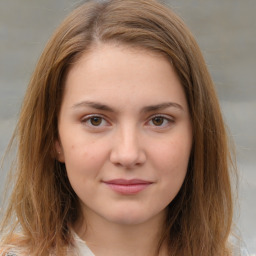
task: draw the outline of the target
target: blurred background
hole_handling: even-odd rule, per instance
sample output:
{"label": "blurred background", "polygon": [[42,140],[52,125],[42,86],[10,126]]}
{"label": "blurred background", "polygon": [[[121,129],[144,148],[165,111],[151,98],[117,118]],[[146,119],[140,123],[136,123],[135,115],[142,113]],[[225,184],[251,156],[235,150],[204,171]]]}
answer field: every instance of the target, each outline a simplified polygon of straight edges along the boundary
{"label": "blurred background", "polygon": [[[251,256],[256,254],[256,113],[256,0],[166,0],[165,3],[172,7],[183,19],[195,36],[201,48],[213,78],[221,104],[225,120],[230,130],[230,134],[236,143],[237,158],[240,176],[239,203],[236,212],[236,219],[239,229]],[[24,93],[37,61],[48,39],[66,15],[82,1],[68,0],[0,0],[0,158],[2,158],[15,126]],[[0,193],[3,193],[4,174],[0,175]]]}

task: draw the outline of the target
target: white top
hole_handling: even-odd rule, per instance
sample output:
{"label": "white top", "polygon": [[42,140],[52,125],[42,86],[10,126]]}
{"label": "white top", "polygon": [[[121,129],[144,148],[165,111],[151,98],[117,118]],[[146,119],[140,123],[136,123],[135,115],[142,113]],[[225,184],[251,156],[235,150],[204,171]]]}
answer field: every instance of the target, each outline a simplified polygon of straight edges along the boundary
{"label": "white top", "polygon": [[[73,232],[74,240],[74,245],[68,249],[67,254],[67,255],[78,256],[95,256],[85,243],[77,234]],[[2,254],[0,251],[0,256],[29,256],[26,254],[24,254],[23,250],[20,249],[22,248],[14,248],[9,250],[9,252]],[[55,253],[51,253],[50,256],[56,256]]]}
{"label": "white top", "polygon": [[[68,250],[68,255],[83,256],[95,256],[83,240],[75,233],[74,234],[74,247],[70,248],[70,250]],[[241,246],[241,240],[239,243],[237,239],[231,238],[230,241],[232,245],[232,256],[250,256],[247,250],[243,244]],[[22,256],[23,255],[17,247],[16,249],[12,250],[6,254],[4,255],[2,255],[0,252],[0,256]],[[53,255],[51,254],[53,256],[54,254]]]}
{"label": "white top", "polygon": [[[78,235],[74,233],[75,245],[76,249],[77,247],[77,252],[78,256],[95,256],[85,243]],[[233,237],[234,238],[230,238],[230,242],[232,245],[233,246],[232,251],[232,256],[249,256],[249,254],[245,246],[241,245],[241,241],[238,240]]]}
{"label": "white top", "polygon": [[[77,249],[78,256],[95,256],[85,243],[78,235],[74,233],[75,245],[75,246]],[[245,246],[241,245],[241,240],[239,243],[238,240],[234,238],[230,238],[230,243],[232,244],[233,248],[232,252],[232,256],[249,256],[249,254]]]}
{"label": "white top", "polygon": [[88,247],[84,241],[75,233],[74,232],[75,247],[77,251],[78,256],[95,256],[92,252]]}

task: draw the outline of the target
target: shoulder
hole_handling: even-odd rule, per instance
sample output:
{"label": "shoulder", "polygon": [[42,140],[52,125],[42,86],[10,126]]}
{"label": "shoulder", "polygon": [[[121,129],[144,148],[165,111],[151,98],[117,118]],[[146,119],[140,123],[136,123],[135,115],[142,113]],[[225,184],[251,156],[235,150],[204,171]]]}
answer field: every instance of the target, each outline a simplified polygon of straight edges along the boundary
{"label": "shoulder", "polygon": [[13,252],[10,250],[11,251],[1,248],[0,249],[0,256],[19,256],[17,253]]}
{"label": "shoulder", "polygon": [[26,246],[24,246],[25,243],[23,242],[24,237],[22,233],[14,233],[9,237],[1,236],[0,251],[0,256],[29,256],[28,249]]}
{"label": "shoulder", "polygon": [[21,256],[25,255],[18,252],[16,251],[18,250],[10,250],[12,249],[8,250],[4,249],[0,249],[0,256]]}
{"label": "shoulder", "polygon": [[231,248],[232,253],[231,256],[249,256],[249,253],[246,246],[245,242],[238,236],[233,234],[229,236],[229,241]]}
{"label": "shoulder", "polygon": [[94,256],[94,255],[85,242],[86,241],[84,241],[74,232],[73,231],[74,245],[74,250],[75,248],[76,255],[83,256]]}
{"label": "shoulder", "polygon": [[11,246],[7,246],[9,247],[1,247],[0,250],[0,256],[26,256],[24,255],[29,256],[23,249],[17,247]]}

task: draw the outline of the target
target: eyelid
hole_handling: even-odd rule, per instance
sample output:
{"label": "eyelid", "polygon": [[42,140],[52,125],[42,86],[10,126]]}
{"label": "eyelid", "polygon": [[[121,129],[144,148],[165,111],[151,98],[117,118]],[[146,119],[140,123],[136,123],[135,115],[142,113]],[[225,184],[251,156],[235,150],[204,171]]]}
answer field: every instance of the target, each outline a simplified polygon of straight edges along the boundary
{"label": "eyelid", "polygon": [[150,120],[154,119],[152,118],[159,117],[164,118],[169,121],[171,122],[174,121],[174,117],[171,116],[166,114],[155,114],[151,116],[147,119]]}
{"label": "eyelid", "polygon": [[101,114],[86,114],[88,115],[83,115],[83,118],[82,116],[81,121],[85,121],[91,118],[95,117],[99,117],[105,119],[107,119]]}
{"label": "eyelid", "polygon": [[151,118],[148,119],[151,119],[155,117],[160,117],[165,118],[169,120],[173,120],[174,122],[174,118],[168,114],[162,114],[158,113],[160,114],[155,114],[149,117]]}

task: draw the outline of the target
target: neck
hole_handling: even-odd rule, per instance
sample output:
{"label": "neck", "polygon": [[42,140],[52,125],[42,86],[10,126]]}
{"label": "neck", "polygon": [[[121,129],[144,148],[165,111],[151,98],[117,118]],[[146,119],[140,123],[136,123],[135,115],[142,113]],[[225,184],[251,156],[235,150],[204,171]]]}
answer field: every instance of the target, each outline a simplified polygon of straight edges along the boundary
{"label": "neck", "polygon": [[162,256],[167,255],[166,250],[166,246],[162,245],[159,253],[158,251],[159,241],[165,217],[164,213],[153,218],[144,223],[129,225],[110,222],[96,215],[90,213],[86,215],[87,224],[86,226],[85,221],[81,220],[77,222],[74,228],[76,232],[86,243],[95,255],[100,256],[120,256],[118,255],[126,256],[130,255],[137,256],[153,256],[160,255]]}

